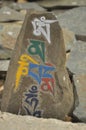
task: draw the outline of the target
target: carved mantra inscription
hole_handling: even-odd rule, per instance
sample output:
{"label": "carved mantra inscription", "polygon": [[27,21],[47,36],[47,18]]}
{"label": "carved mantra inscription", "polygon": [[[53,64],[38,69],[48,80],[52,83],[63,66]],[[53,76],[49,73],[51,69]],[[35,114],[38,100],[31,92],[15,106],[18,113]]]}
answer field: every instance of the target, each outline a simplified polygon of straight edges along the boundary
{"label": "carved mantra inscription", "polygon": [[[32,22],[34,30],[33,33],[35,36],[40,36],[42,34],[47,40],[49,44],[51,43],[50,32],[50,24],[54,23],[58,20],[48,20],[44,17],[46,16],[44,16],[40,17],[38,20],[38,18],[34,18],[34,20]],[[44,28],[45,28],[45,29],[44,30]]]}
{"label": "carved mantra inscription", "polygon": [[16,92],[18,90],[19,84],[21,80],[22,77],[27,76],[28,78],[31,77],[34,81],[35,79],[36,84],[31,86],[27,91],[28,92],[24,92],[24,97],[23,101],[22,106],[26,113],[27,114],[35,116],[40,117],[42,116],[43,110],[40,110],[37,108],[39,105],[38,90],[44,92],[48,92],[52,94],[53,96],[54,94],[55,80],[53,74],[55,71],[55,67],[50,64],[46,63],[42,64],[39,64],[36,60],[31,57],[32,56],[37,55],[42,59],[40,60],[45,61],[45,45],[43,41],[32,40],[28,40],[33,44],[30,44],[27,49],[28,53],[29,54],[22,54],[19,61],[18,62],[19,65],[16,76],[16,81],[15,85],[16,83],[14,90]]}

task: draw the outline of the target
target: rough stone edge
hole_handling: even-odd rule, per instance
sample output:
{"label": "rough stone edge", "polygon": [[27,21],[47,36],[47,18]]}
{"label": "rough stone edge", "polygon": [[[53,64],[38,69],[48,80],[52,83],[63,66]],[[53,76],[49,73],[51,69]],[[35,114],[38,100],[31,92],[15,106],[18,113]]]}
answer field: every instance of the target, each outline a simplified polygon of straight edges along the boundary
{"label": "rough stone edge", "polygon": [[70,130],[68,129],[73,130],[86,130],[86,124],[82,123],[76,123],[78,124],[74,123],[74,124],[70,122],[65,122],[55,119],[46,119],[33,117],[29,116],[25,116],[10,114],[11,113],[1,112],[0,110],[0,130],[14,130],[14,129],[18,130],[22,129],[20,130],[34,130],[32,129],[37,130],[49,130],[47,129],[52,130],[52,129],[55,130],[60,130],[58,129],[65,130]]}

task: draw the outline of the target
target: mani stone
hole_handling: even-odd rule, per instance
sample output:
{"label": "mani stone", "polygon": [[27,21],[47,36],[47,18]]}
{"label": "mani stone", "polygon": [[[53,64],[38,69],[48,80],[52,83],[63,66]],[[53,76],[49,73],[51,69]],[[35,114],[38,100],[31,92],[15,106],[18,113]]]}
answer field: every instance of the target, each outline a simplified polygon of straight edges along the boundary
{"label": "mani stone", "polygon": [[72,46],[71,52],[66,64],[67,67],[72,73],[77,74],[86,74],[86,42],[78,41],[76,41],[73,47]]}
{"label": "mani stone", "polygon": [[84,75],[74,75],[73,79],[74,81],[76,92],[77,96],[75,102],[75,108],[73,112],[74,115],[81,121],[86,123],[86,74]]}
{"label": "mani stone", "polygon": [[86,41],[86,7],[77,7],[79,8],[74,8],[74,9],[67,11],[66,12],[61,14],[57,16],[57,18],[62,28],[66,28],[72,31],[72,33],[73,31],[75,35],[77,40],[79,40]]}
{"label": "mani stone", "polygon": [[16,44],[11,60],[5,84],[5,88],[3,94],[2,102],[1,106],[1,110],[17,114],[37,116],[36,117],[52,118],[56,118],[64,120],[64,118],[72,112],[74,103],[73,87],[70,81],[68,73],[65,66],[66,57],[64,43],[62,31],[56,18],[52,13],[48,13],[32,11],[27,13],[24,23]]}
{"label": "mani stone", "polygon": [[12,9],[9,9],[11,8],[4,6],[6,7],[2,7],[0,10],[0,22],[4,22],[13,21],[23,21],[25,16],[22,14]]}
{"label": "mani stone", "polygon": [[44,1],[41,0],[37,2],[38,4],[45,8],[49,8],[53,9],[52,8],[64,7],[68,8],[66,7],[72,7],[81,6],[85,6],[86,4],[86,0],[42,0]]}

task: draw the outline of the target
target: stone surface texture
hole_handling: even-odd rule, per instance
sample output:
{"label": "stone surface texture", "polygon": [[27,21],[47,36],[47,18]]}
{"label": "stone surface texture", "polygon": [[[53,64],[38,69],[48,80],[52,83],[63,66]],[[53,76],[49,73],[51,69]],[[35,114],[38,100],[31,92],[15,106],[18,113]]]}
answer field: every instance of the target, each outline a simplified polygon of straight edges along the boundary
{"label": "stone surface texture", "polygon": [[16,41],[18,37],[22,24],[22,23],[15,22],[11,23],[10,22],[8,23],[0,23],[0,45],[3,47],[13,50],[15,46]]}
{"label": "stone surface texture", "polygon": [[42,7],[49,8],[55,8],[61,6],[59,7],[63,6],[67,6],[65,7],[69,6],[71,7],[71,6],[75,7],[73,6],[77,7],[75,6],[81,6],[86,5],[86,1],[84,0],[45,0],[41,1],[38,1],[38,2]]}
{"label": "stone surface texture", "polygon": [[85,122],[86,124],[86,74],[84,75],[75,75],[73,79],[74,81],[75,86],[77,95],[75,102],[75,109],[73,113],[79,120]]}
{"label": "stone surface texture", "polygon": [[4,60],[12,58],[11,57],[12,51],[11,50],[6,48],[0,47],[0,60]]}
{"label": "stone surface texture", "polygon": [[58,9],[54,9],[50,12],[53,12],[57,17],[60,13],[61,14],[65,12],[69,10],[67,9],[62,9],[56,8]]}
{"label": "stone surface texture", "polygon": [[58,21],[59,21],[61,26],[70,30],[75,33],[76,37],[76,38],[80,40],[80,39],[84,41],[86,40],[86,7],[77,7],[79,8],[75,8],[71,10],[67,11],[66,12],[61,14],[57,16]]}
{"label": "stone surface texture", "polygon": [[49,130],[47,129],[52,130],[86,130],[86,124],[82,123],[77,123],[79,124],[74,123],[74,124],[69,122],[67,122],[69,123],[58,120],[54,119],[44,119],[40,118],[40,119],[34,117],[28,116],[12,115],[14,114],[4,113],[0,112],[0,130],[29,130],[27,129],[32,130]]}
{"label": "stone surface texture", "polygon": [[32,2],[27,2],[29,3],[26,2],[24,3],[13,3],[8,6],[12,8],[12,9],[19,10],[23,10],[27,9],[27,10],[31,9],[35,9],[37,11],[44,11],[46,10],[37,4],[38,3]]}
{"label": "stone surface texture", "polygon": [[[7,60],[0,60],[0,71],[4,71],[8,71],[9,63],[11,61]],[[2,72],[0,72],[0,73],[1,73]]]}
{"label": "stone surface texture", "polygon": [[66,64],[67,67],[72,73],[77,74],[86,74],[86,42],[78,41],[77,40],[72,48],[71,52]]}
{"label": "stone surface texture", "polygon": [[9,9],[11,8],[4,6],[6,7],[2,7],[0,10],[0,22],[14,21],[20,21],[24,20],[24,17],[26,17],[22,14],[12,9]]}
{"label": "stone surface texture", "polygon": [[75,36],[73,32],[65,28],[62,28],[64,41],[65,45],[65,49],[66,51],[70,51],[71,50],[73,46],[76,41],[76,40]]}

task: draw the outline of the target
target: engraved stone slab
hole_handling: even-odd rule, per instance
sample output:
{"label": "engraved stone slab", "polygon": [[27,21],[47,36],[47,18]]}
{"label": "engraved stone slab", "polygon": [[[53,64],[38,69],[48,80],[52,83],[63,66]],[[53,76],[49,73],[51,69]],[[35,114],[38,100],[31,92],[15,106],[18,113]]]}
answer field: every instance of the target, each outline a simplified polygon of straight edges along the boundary
{"label": "engraved stone slab", "polygon": [[66,115],[67,115],[72,112],[74,102],[72,85],[69,79],[69,77],[67,71],[65,67],[66,54],[65,53],[62,31],[56,18],[53,14],[41,12],[31,11],[30,13],[28,12],[20,34],[15,47],[10,64],[5,85],[5,89],[3,95],[1,110],[11,112],[17,114],[25,114],[34,116],[38,117],[51,118],[55,118],[64,119]]}
{"label": "engraved stone slab", "polygon": [[75,102],[75,109],[73,113],[78,119],[84,122],[86,122],[86,75],[75,75],[73,79],[74,79],[75,89],[76,87],[77,98]]}
{"label": "engraved stone slab", "polygon": [[75,44],[72,49],[69,57],[67,62],[67,66],[70,71],[75,74],[86,74],[86,42],[78,41],[76,42],[75,43]]}
{"label": "engraved stone slab", "polygon": [[77,39],[77,40],[81,40],[86,41],[86,7],[77,7],[79,8],[74,8],[74,9],[67,11],[66,12],[61,14],[57,16],[57,18],[61,26],[61,27],[66,28],[70,30],[75,33],[75,35]]}

